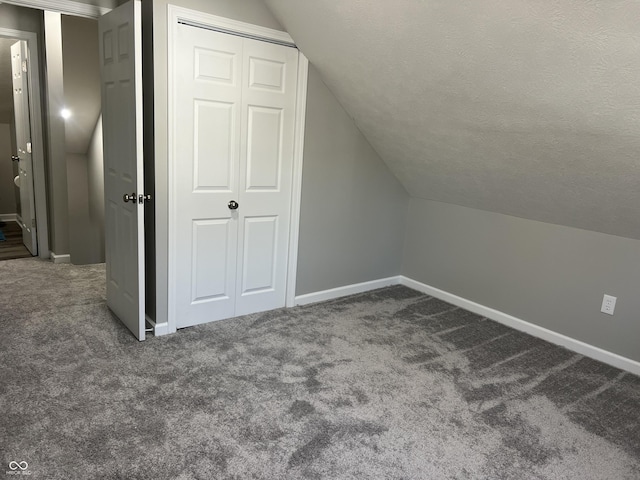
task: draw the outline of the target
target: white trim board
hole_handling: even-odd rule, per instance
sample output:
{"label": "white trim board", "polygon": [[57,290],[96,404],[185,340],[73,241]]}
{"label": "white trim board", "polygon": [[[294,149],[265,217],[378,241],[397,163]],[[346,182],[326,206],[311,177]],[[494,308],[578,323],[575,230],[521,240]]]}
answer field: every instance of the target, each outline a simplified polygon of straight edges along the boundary
{"label": "white trim board", "polygon": [[50,11],[66,14],[90,18],[98,18],[112,9],[69,0],[3,0],[0,3],[12,4],[18,6]]}
{"label": "white trim board", "polygon": [[215,28],[224,30],[228,33],[235,32],[253,36],[257,39],[274,40],[295,47],[292,37],[286,32],[243,22],[232,19],[190,9],[169,4],[168,7],[168,21],[170,29],[179,22],[203,28]]}
{"label": "white trim board", "polygon": [[306,110],[308,74],[308,59],[299,51],[296,109],[296,119],[300,119],[296,124],[294,146],[293,176],[291,210],[287,281],[286,306],[291,308],[295,303],[295,290],[297,277],[298,247],[300,223],[300,212],[302,189],[302,176]]}
{"label": "white trim board", "polygon": [[640,375],[640,362],[622,356],[526,321],[443,290],[428,285],[403,276],[398,276],[331,289],[295,297],[295,305],[305,305],[317,302],[324,301],[396,284],[400,284],[434,297],[512,328],[557,345],[562,346],[572,351],[636,375]]}
{"label": "white trim board", "polygon": [[398,284],[400,283],[400,276],[394,276],[381,279],[359,283],[307,294],[301,295],[295,297],[295,305],[305,305],[318,302],[330,300],[350,295],[361,293],[372,290]]}
{"label": "white trim board", "polygon": [[56,264],[69,264],[71,263],[70,254],[59,254],[61,255],[56,254],[52,251],[50,251],[50,257],[53,263]]}
{"label": "white trim board", "polygon": [[17,213],[10,213],[6,214],[0,214],[0,221],[4,222],[8,222],[11,221],[16,222],[18,221],[17,217]]}
{"label": "white trim board", "polygon": [[156,323],[152,318],[147,315],[145,315],[145,319],[148,324],[152,326],[154,336],[160,336],[168,334],[168,323],[166,322],[160,323]]}

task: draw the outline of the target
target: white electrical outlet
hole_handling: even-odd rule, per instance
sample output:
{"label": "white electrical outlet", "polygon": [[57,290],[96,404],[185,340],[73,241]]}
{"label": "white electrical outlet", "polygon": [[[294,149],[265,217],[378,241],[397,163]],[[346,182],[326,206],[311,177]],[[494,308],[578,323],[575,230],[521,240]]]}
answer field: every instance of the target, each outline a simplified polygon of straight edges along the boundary
{"label": "white electrical outlet", "polygon": [[603,298],[603,300],[601,308],[601,312],[610,315],[614,315],[614,313],[617,297],[612,296],[605,294]]}

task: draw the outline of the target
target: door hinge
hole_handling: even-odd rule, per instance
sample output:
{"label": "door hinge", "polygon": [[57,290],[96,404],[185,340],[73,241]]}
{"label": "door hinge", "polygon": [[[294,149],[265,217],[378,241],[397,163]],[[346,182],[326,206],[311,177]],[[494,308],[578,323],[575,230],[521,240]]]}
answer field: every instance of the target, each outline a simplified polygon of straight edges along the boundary
{"label": "door hinge", "polygon": [[27,71],[27,61],[26,59],[22,61],[22,70],[25,74]]}
{"label": "door hinge", "polygon": [[139,194],[138,198],[138,202],[141,204],[145,202],[148,202],[152,200],[152,196],[149,194]]}

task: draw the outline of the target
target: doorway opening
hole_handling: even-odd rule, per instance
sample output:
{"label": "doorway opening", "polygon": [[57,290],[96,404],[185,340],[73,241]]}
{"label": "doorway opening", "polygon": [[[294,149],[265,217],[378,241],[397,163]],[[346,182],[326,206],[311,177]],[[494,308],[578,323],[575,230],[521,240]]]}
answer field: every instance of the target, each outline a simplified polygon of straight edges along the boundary
{"label": "doorway opening", "polygon": [[[45,187],[43,144],[37,38],[36,33],[0,28],[0,100],[0,260],[33,256],[49,257],[47,216],[46,211],[47,205]],[[35,195],[36,189],[40,189],[40,193]]]}
{"label": "doorway opening", "polygon": [[[28,26],[28,31],[17,31],[0,27],[0,161],[0,223],[0,258],[20,258],[34,255],[60,263],[90,264],[104,262],[104,220],[101,111],[97,35],[97,20],[78,16],[53,13],[58,28],[49,28],[52,12],[3,4],[0,8],[8,20]],[[31,132],[26,141],[19,140],[12,97],[15,92],[12,83],[14,75],[11,68],[10,46],[20,41],[25,42],[28,59],[28,106],[26,116]],[[33,151],[31,169],[22,168],[21,150],[27,151],[30,145]],[[24,193],[30,188],[33,202],[30,221],[25,214]],[[33,248],[16,234],[16,226],[24,232],[28,229],[34,234]],[[47,49],[47,66],[38,61],[44,54],[37,49],[43,46]],[[52,39],[57,51],[50,52]],[[47,136],[43,135],[43,122],[47,127]],[[41,95],[46,88],[47,96]]]}
{"label": "doorway opening", "polygon": [[22,218],[22,210],[21,193],[28,189],[26,184],[21,192],[20,186],[21,180],[21,168],[16,139],[16,120],[14,100],[12,49],[20,46],[20,38],[0,37],[0,184],[0,261],[5,260],[31,257],[32,253],[27,248],[23,239],[23,229],[27,229]]}

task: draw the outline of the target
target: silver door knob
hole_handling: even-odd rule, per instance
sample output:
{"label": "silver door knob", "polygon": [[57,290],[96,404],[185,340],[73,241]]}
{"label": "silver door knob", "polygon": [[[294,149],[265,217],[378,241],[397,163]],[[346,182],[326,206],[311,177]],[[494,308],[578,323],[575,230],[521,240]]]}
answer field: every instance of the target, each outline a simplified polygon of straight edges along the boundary
{"label": "silver door knob", "polygon": [[238,209],[239,205],[236,201],[233,200],[228,203],[228,208],[232,210],[234,210]]}
{"label": "silver door knob", "polygon": [[137,197],[134,191],[132,194],[124,194],[123,196],[123,200],[125,203],[130,201],[131,202],[135,204],[137,200]]}

